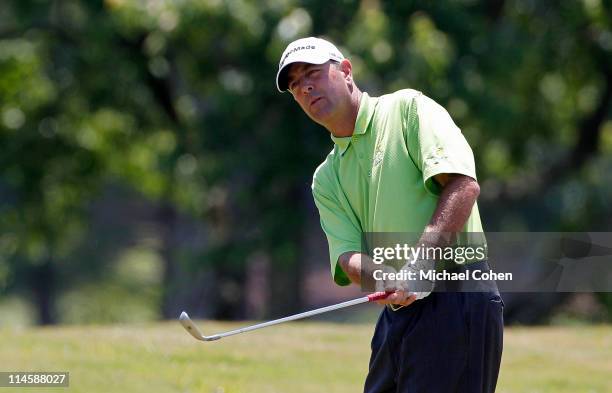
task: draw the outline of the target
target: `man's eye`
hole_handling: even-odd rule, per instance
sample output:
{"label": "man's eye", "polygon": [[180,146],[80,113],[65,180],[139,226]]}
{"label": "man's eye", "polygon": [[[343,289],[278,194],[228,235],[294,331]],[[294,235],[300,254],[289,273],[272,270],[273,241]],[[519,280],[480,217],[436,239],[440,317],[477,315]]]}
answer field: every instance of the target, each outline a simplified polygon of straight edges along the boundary
{"label": "man's eye", "polygon": [[317,69],[313,69],[315,70],[312,70],[308,72],[308,76],[312,77],[315,76],[317,75],[315,74],[317,74],[319,70]]}

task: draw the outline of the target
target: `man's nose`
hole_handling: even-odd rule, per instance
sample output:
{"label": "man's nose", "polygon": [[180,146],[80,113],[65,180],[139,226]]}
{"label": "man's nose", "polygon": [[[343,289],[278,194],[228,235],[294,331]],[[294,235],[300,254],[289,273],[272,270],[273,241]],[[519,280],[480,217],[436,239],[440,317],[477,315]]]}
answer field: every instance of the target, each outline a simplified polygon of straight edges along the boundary
{"label": "man's nose", "polygon": [[302,85],[302,89],[301,89],[303,94],[309,94],[312,92],[313,88],[312,84],[308,82],[306,82]]}

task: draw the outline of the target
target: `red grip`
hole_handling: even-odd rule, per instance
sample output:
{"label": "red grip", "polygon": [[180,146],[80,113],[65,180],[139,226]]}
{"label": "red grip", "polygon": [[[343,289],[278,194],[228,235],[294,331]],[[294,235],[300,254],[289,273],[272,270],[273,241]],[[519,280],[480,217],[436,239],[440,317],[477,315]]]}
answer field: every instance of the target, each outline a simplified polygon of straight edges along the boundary
{"label": "red grip", "polygon": [[380,300],[384,299],[394,292],[392,291],[388,291],[390,292],[376,292],[371,294],[367,296],[369,302],[377,301]]}

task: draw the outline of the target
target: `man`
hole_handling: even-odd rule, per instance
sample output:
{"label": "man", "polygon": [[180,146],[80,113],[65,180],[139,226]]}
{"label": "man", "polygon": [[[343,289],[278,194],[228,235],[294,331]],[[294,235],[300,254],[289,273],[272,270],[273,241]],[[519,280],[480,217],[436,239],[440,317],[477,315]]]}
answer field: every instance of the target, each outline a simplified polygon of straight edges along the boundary
{"label": "man", "polygon": [[[322,39],[310,37],[297,40],[288,45],[281,58],[276,82],[280,92],[289,91],[303,111],[314,121],[328,130],[335,145],[333,150],[315,172],[312,187],[314,197],[328,241],[333,278],[338,285],[362,284],[373,271],[372,258],[362,251],[362,234],[367,233],[398,232],[419,232],[419,245],[436,246],[452,244],[455,235],[482,231],[476,200],[479,192],[471,149],[446,111],[432,100],[413,90],[403,90],[376,98],[360,91],[353,79],[351,62],[331,43]],[[495,286],[482,292],[446,291],[431,290],[412,288],[413,283],[386,278],[381,287],[393,292],[380,304],[386,304],[377,323],[372,343],[372,352],[364,392],[369,393],[398,392],[406,393],[491,392],[495,390],[501,357],[503,329],[503,303]],[[485,260],[460,268],[464,272],[472,266],[487,267]],[[422,262],[413,260],[406,264],[409,269]]]}

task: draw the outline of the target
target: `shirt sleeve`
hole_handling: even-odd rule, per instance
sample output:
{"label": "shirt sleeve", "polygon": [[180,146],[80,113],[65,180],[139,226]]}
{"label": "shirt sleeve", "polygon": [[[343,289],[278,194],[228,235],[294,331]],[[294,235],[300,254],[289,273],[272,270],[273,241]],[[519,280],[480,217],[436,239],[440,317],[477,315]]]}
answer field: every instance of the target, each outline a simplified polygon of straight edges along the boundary
{"label": "shirt sleeve", "polygon": [[312,189],[314,200],[319,212],[321,226],[326,236],[328,243],[331,267],[331,273],[335,283],[341,286],[349,285],[351,281],[338,263],[339,256],[346,252],[352,251],[360,252],[361,248],[361,230],[357,219],[352,211],[344,204],[337,197],[332,183],[322,175],[320,168],[315,173],[313,178]]}
{"label": "shirt sleeve", "polygon": [[461,174],[476,179],[474,156],[472,150],[460,130],[455,124],[448,113],[443,107],[424,95],[421,94],[415,98],[418,121],[418,134],[416,140],[418,144],[417,165],[422,172],[424,185],[428,192],[438,196],[441,191],[440,185],[434,181],[433,177],[439,174]]}

